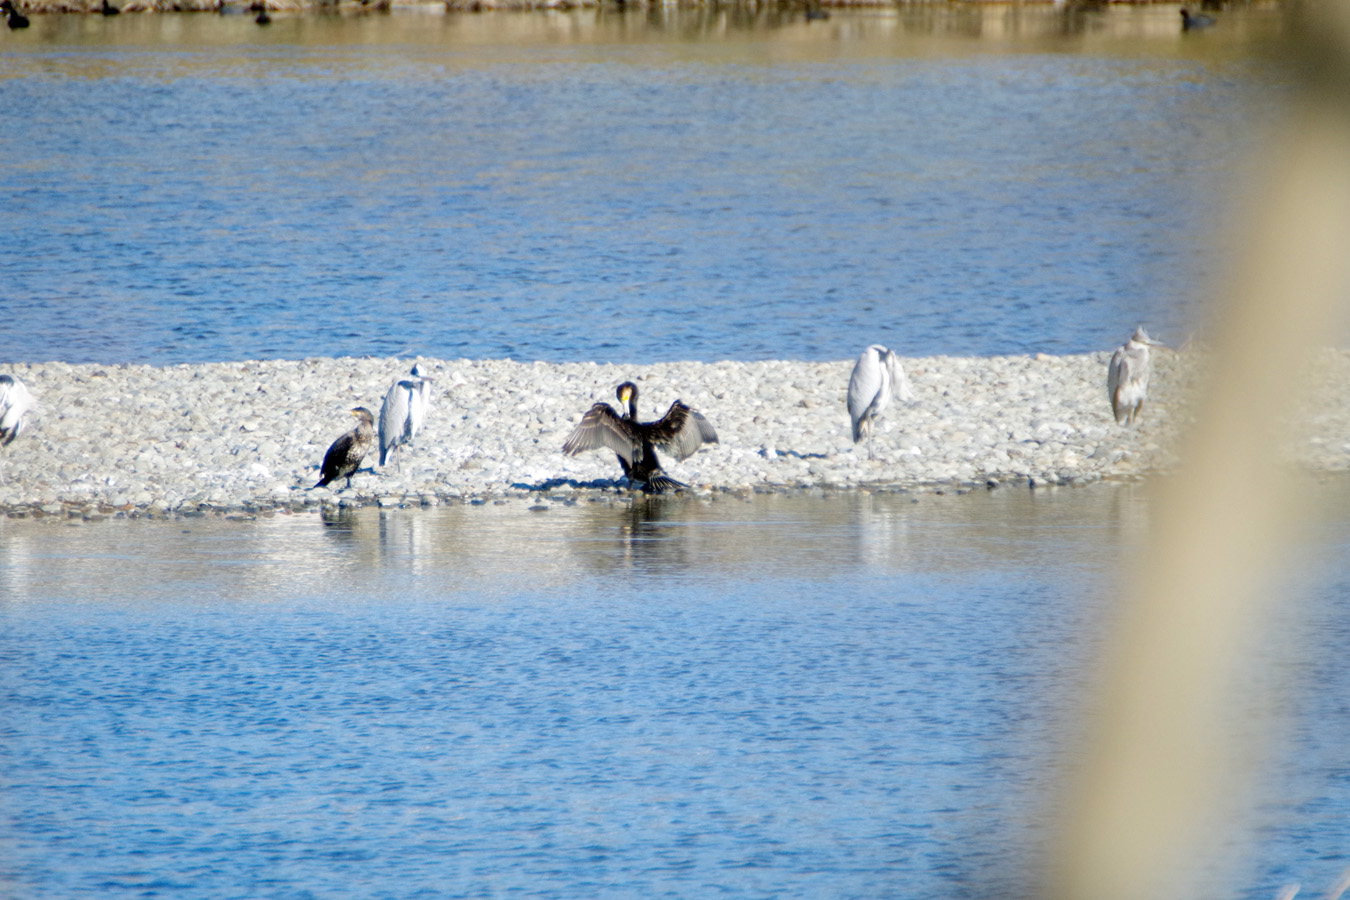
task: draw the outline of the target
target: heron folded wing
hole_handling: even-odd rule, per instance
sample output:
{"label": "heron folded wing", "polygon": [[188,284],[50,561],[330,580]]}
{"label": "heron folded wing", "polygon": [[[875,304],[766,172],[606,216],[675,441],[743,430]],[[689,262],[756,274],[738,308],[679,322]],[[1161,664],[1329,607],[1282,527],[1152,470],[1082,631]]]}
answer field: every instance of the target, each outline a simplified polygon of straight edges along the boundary
{"label": "heron folded wing", "polygon": [[597,402],[587,412],[562,446],[565,455],[576,455],[589,450],[607,448],[612,450],[630,464],[640,452],[640,441],[634,431],[632,424],[620,417],[608,403]]}
{"label": "heron folded wing", "polygon": [[1147,368],[1143,359],[1128,347],[1123,347],[1113,356],[1108,376],[1108,385],[1114,414],[1119,421],[1144,398],[1147,386]]}
{"label": "heron folded wing", "polygon": [[877,355],[870,346],[860,357],[851,373],[847,394],[847,407],[853,426],[853,435],[855,443],[860,437],[860,425],[865,417],[874,413],[873,407],[881,393],[885,378]]}
{"label": "heron folded wing", "polygon": [[393,384],[384,398],[379,421],[379,437],[382,450],[408,439],[408,425],[411,393],[414,386],[405,381],[400,380]]}
{"label": "heron folded wing", "polygon": [[1125,362],[1124,347],[1116,350],[1109,362],[1107,390],[1114,409],[1117,402],[1118,391],[1122,381],[1122,372]]}

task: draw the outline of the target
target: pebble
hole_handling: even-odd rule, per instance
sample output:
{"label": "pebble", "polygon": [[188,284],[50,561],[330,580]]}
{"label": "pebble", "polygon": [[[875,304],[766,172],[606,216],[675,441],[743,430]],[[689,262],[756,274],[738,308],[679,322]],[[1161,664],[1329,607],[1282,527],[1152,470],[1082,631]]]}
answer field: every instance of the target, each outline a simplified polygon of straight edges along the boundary
{"label": "pebble", "polygon": [[[624,379],[638,383],[641,417],[658,418],[677,397],[707,415],[722,439],[682,462],[663,456],[668,474],[701,492],[965,489],[972,485],[1067,485],[1143,477],[1174,468],[1176,437],[1191,420],[1187,407],[1203,369],[1202,353],[1156,351],[1151,395],[1137,428],[1116,426],[1104,394],[1108,354],[903,359],[915,393],[914,402],[892,404],[879,423],[873,439],[876,461],[851,440],[844,399],[852,362],[676,362],[638,366],[526,363],[503,360],[420,360],[435,382],[427,425],[394,465],[378,468],[372,455],[346,489],[313,489],[327,447],[352,425],[347,410],[362,404],[377,414],[388,385],[412,365],[409,359],[359,358],[252,361],[183,366],[20,364],[3,369],[22,378],[38,402],[19,439],[0,451],[0,511],[12,515],[61,515],[75,518],[135,514],[259,513],[356,506],[406,507],[525,499],[536,507],[583,498],[628,501],[613,453],[597,451],[566,458],[560,447],[583,413],[597,400],[617,404],[613,388]],[[1336,387],[1350,381],[1350,352],[1326,349],[1312,364],[1316,392],[1289,443],[1289,460],[1318,472],[1350,471],[1350,403]]]}

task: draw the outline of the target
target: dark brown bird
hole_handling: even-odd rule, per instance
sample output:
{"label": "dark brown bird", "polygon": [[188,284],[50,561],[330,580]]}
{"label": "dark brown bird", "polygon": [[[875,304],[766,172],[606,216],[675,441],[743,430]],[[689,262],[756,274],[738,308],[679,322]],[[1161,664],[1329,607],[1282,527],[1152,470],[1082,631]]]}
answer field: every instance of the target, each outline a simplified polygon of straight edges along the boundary
{"label": "dark brown bird", "polygon": [[349,411],[358,421],[357,427],[339,437],[326,452],[321,468],[321,478],[314,487],[324,487],[337,478],[346,477],[346,487],[350,487],[351,477],[358,469],[365,457],[374,448],[374,417],[370,410],[359,406]]}
{"label": "dark brown bird", "polygon": [[0,0],[0,9],[6,17],[8,29],[15,30],[29,27],[31,21],[16,9],[12,4],[11,0]]}
{"label": "dark brown bird", "polygon": [[686,485],[667,476],[662,470],[656,452],[658,446],[683,460],[698,450],[702,444],[719,442],[715,430],[705,417],[679,400],[674,401],[665,415],[657,421],[644,423],[637,420],[637,386],[631,382],[623,382],[616,390],[616,397],[628,408],[620,415],[606,402],[597,402],[587,412],[564,444],[563,453],[570,455],[606,447],[615,451],[630,488],[640,482],[646,492],[655,493],[683,489]]}
{"label": "dark brown bird", "polygon": [[1211,16],[1202,14],[1196,15],[1189,12],[1185,7],[1180,10],[1180,15],[1182,22],[1182,30],[1186,31],[1203,29],[1215,24],[1215,19]]}

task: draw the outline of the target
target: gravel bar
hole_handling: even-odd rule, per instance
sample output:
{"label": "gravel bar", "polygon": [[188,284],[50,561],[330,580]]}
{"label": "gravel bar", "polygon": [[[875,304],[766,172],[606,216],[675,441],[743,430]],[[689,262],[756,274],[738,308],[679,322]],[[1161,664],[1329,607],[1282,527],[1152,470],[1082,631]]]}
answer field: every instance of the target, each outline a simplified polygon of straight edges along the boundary
{"label": "gravel bar", "polygon": [[[871,490],[929,492],[1003,486],[1073,485],[1143,477],[1175,466],[1174,448],[1203,367],[1203,353],[1155,351],[1152,390],[1138,427],[1122,429],[1111,417],[1104,384],[1109,355],[902,358],[916,399],[889,407],[875,433],[876,461],[851,440],[844,397],[853,361],[682,362],[635,366],[421,358],[422,370],[436,379],[428,423],[395,466],[377,468],[371,455],[348,487],[314,489],[319,464],[330,443],[355,423],[347,410],[364,405],[377,415],[391,381],[410,370],[412,359],[359,358],[253,361],[178,366],[21,364],[3,369],[23,379],[38,403],[19,438],[0,452],[0,510],[11,516],[251,515],[339,506],[429,506],[523,498],[534,505],[628,499],[613,453],[593,452],[566,458],[559,449],[583,413],[598,399],[617,405],[613,388],[624,379],[638,382],[642,417],[658,418],[676,397],[705,413],[721,440],[680,463],[663,456],[667,472],[699,494],[715,492]],[[1339,385],[1350,383],[1350,353],[1326,350],[1314,361],[1315,412],[1289,431],[1290,461],[1322,473],[1350,470],[1350,411]]]}

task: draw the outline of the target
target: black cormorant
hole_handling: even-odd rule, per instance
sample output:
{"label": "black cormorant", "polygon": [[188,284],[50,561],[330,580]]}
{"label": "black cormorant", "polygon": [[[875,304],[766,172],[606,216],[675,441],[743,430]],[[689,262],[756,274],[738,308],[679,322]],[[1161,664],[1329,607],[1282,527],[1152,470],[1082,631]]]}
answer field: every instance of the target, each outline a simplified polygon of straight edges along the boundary
{"label": "black cormorant", "polygon": [[29,27],[31,21],[15,9],[10,0],[0,0],[0,11],[3,11],[7,21],[8,28],[12,30],[16,30]]}
{"label": "black cormorant", "polygon": [[351,478],[374,445],[374,415],[363,406],[350,410],[351,415],[358,419],[357,427],[339,437],[330,447],[326,453],[321,467],[321,477],[315,487],[324,487],[337,478],[346,477],[346,487],[350,487]]}
{"label": "black cormorant", "polygon": [[101,14],[104,16],[114,16],[120,14],[120,9],[117,7],[112,5],[106,0],[102,0]]}
{"label": "black cormorant", "polygon": [[1182,8],[1180,11],[1183,31],[1195,30],[1205,28],[1215,24],[1216,20],[1212,17],[1204,14],[1196,15],[1191,14],[1188,9]]}
{"label": "black cormorant", "polygon": [[621,416],[606,402],[597,402],[587,412],[564,444],[563,453],[574,456],[584,451],[606,447],[615,451],[630,486],[640,482],[648,493],[658,493],[688,487],[668,477],[661,468],[656,452],[657,446],[674,454],[677,460],[683,460],[697,451],[702,444],[719,442],[715,430],[705,417],[679,400],[674,401],[664,417],[654,422],[639,422],[637,418],[637,386],[631,382],[625,382],[616,388],[616,397],[628,407]]}

